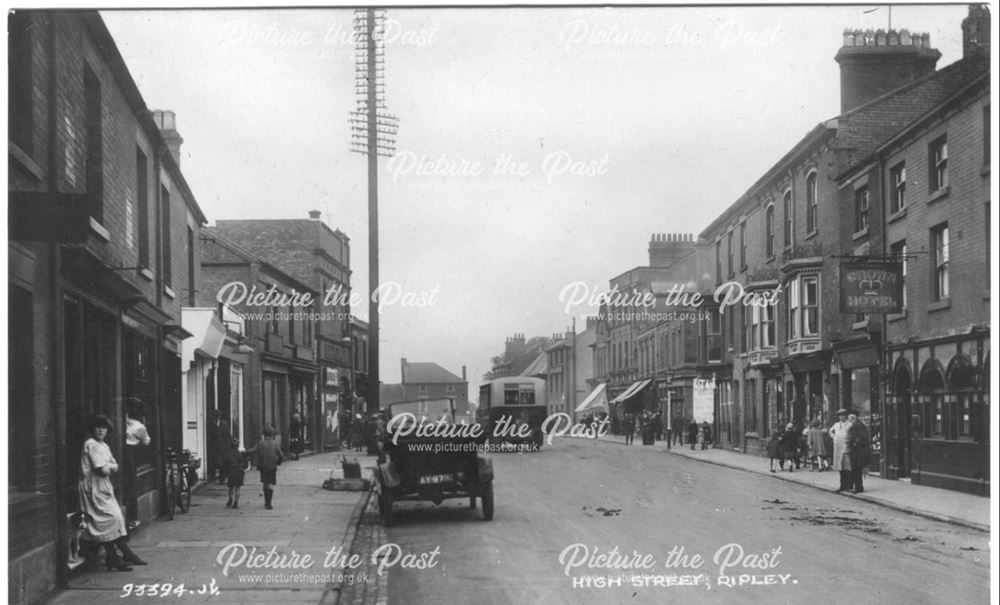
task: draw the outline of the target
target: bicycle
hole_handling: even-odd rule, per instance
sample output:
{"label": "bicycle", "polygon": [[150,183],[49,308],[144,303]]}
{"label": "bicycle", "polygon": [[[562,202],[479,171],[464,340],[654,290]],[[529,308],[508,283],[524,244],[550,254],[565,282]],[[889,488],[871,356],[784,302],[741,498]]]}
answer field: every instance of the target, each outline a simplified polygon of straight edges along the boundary
{"label": "bicycle", "polygon": [[161,452],[166,462],[164,481],[164,491],[166,498],[166,508],[169,519],[174,520],[178,507],[183,514],[189,510],[191,499],[191,486],[196,480],[196,472],[200,465],[200,459],[193,457],[189,449],[178,452],[169,447],[165,452]]}

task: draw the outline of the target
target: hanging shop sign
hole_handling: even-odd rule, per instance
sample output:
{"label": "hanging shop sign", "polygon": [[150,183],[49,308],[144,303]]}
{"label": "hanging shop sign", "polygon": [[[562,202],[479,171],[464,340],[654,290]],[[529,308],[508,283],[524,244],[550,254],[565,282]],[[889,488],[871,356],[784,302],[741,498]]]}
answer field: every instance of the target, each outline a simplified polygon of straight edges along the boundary
{"label": "hanging shop sign", "polygon": [[902,312],[903,296],[903,264],[899,261],[846,261],[841,264],[840,303],[840,312],[847,314],[889,314]]}

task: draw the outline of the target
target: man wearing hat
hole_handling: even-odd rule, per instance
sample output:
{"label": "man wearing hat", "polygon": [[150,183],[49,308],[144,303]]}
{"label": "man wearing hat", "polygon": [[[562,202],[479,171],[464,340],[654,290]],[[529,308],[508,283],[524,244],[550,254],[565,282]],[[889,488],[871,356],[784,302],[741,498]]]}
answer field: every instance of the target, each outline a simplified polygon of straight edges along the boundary
{"label": "man wearing hat", "polygon": [[848,420],[848,409],[842,408],[837,410],[838,422],[833,425],[829,432],[833,440],[833,469],[839,471],[840,483],[838,493],[852,488],[851,461],[848,450],[848,443],[850,424]]}

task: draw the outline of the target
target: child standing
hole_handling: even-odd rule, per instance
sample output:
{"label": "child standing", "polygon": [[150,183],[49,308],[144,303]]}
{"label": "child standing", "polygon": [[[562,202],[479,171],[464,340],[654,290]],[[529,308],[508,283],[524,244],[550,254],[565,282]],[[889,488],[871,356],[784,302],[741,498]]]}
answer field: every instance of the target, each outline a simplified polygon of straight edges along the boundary
{"label": "child standing", "polygon": [[783,466],[782,460],[782,456],[780,452],[779,437],[779,433],[776,428],[771,431],[770,437],[766,445],[766,449],[770,460],[770,472],[776,472],[775,464],[777,460]]}
{"label": "child standing", "polygon": [[230,446],[224,454],[223,459],[227,475],[227,481],[229,496],[226,506],[229,508],[238,509],[238,504],[240,493],[240,489],[244,482],[245,471],[247,466],[247,460],[245,454],[239,450],[239,440],[234,438],[231,442]]}
{"label": "child standing", "polygon": [[269,424],[264,430],[263,437],[254,447],[247,451],[247,455],[255,454],[263,488],[266,510],[272,510],[273,489],[276,484],[276,475],[277,467],[284,460],[285,456],[279,444],[275,439],[276,430]]}

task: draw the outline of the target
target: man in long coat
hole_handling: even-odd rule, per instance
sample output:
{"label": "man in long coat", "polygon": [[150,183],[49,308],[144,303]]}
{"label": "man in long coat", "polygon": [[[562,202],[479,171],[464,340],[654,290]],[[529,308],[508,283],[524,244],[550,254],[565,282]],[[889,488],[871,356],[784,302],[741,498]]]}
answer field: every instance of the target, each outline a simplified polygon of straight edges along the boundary
{"label": "man in long coat", "polygon": [[871,456],[871,437],[868,429],[861,419],[852,413],[848,418],[850,425],[848,432],[848,451],[850,458],[851,469],[850,492],[855,493],[860,493],[864,491],[863,484],[863,474],[870,462]]}
{"label": "man in long coat", "polygon": [[851,425],[847,419],[848,411],[842,408],[837,411],[838,422],[833,425],[829,432],[833,440],[833,468],[840,473],[840,483],[837,493],[850,489],[852,481],[851,470],[851,462],[848,450],[848,433]]}

